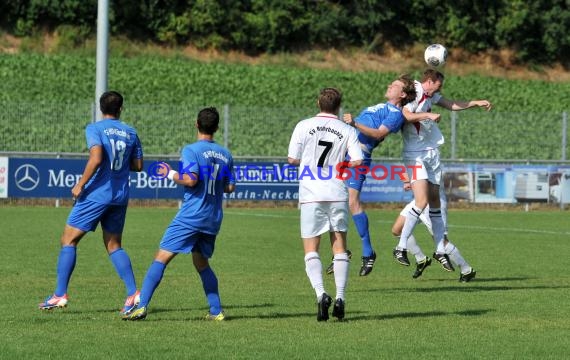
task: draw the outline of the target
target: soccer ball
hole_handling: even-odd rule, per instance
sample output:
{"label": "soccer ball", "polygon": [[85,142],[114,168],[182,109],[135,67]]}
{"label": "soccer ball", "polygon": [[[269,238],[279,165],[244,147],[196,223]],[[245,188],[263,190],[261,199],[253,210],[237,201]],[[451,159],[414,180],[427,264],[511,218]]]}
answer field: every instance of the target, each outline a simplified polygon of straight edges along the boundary
{"label": "soccer ball", "polygon": [[427,47],[425,51],[424,56],[425,62],[429,65],[434,67],[438,67],[444,65],[446,61],[448,53],[446,48],[440,44],[432,44]]}

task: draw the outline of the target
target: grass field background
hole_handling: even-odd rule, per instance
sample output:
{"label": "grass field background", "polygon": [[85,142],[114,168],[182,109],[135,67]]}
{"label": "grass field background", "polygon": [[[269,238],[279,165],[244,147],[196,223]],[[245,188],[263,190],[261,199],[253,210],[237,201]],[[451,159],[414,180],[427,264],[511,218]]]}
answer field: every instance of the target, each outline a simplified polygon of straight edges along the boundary
{"label": "grass field background", "polygon": [[[397,265],[390,257],[395,242],[389,232],[398,210],[369,210],[373,243],[379,255],[374,271],[367,277],[358,277],[360,244],[353,227],[349,233],[349,247],[354,253],[347,292],[347,320],[317,323],[314,292],[305,276],[297,209],[227,209],[212,265],[218,276],[222,301],[229,320],[220,324],[201,320],[208,308],[199,279],[188,256],[179,256],[167,268],[163,281],[151,302],[147,320],[134,323],[121,321],[118,313],[125,296],[123,287],[106,255],[99,230],[85,237],[79,247],[77,264],[69,289],[70,302],[66,309],[47,312],[37,310],[37,304],[54,290],[59,238],[70,208],[2,207],[0,211],[1,242],[3,253],[0,272],[0,359],[60,358],[77,359],[123,358],[246,359],[294,359],[473,358],[567,358],[570,341],[570,275],[567,266],[570,249],[570,225],[568,211],[450,210],[450,237],[479,274],[474,281],[464,284],[458,282],[459,272],[447,273],[434,264],[417,281],[410,278],[414,269]],[[176,211],[169,208],[131,208],[128,214],[123,245],[131,257],[137,281],[140,285],[163,233]],[[425,228],[421,226],[415,230],[420,244],[427,254],[432,250]],[[330,259],[330,248],[324,241],[321,251],[324,264]],[[333,277],[325,278],[327,291],[334,296]]]}

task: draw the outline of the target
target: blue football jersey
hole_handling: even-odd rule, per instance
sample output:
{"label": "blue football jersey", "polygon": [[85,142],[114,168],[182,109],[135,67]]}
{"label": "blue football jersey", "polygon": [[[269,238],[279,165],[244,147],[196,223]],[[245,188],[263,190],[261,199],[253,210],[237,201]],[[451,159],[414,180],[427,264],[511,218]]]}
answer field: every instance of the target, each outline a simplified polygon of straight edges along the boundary
{"label": "blue football jersey", "polygon": [[[404,123],[404,117],[401,110],[392,104],[390,103],[381,103],[365,109],[359,114],[355,121],[370,128],[378,129],[382,125],[386,126],[390,131],[390,133],[396,133],[401,129]],[[359,132],[358,138],[361,143],[365,146],[367,151],[364,151],[365,158],[370,159],[373,149],[377,147],[382,140],[379,141],[366,136]]]}
{"label": "blue football jersey", "polygon": [[192,144],[185,146],[181,153],[181,160],[178,172],[188,174],[192,173],[197,174],[198,182],[194,187],[184,186],[184,201],[173,221],[197,231],[209,234],[218,234],[223,216],[222,204],[225,186],[229,184],[235,184],[235,178],[233,160],[230,151],[213,141],[200,140]]}
{"label": "blue football jersey", "polygon": [[130,164],[132,159],[139,159],[143,157],[143,153],[142,146],[135,129],[125,124],[119,120],[111,119],[104,120],[90,124],[86,128],[86,133],[87,145],[89,149],[94,146],[102,146],[104,155],[103,160],[96,172],[86,185],[82,195],[85,199],[100,203],[108,204],[121,205],[128,203],[129,193],[129,180]]}

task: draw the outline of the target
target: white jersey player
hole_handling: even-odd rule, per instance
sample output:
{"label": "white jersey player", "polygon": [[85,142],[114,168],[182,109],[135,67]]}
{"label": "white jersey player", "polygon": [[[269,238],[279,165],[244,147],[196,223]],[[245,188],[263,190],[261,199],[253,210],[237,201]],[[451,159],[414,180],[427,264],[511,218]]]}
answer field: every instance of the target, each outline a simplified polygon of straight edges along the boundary
{"label": "white jersey player", "polygon": [[349,260],[346,250],[346,234],[348,227],[348,191],[339,170],[344,169],[344,161],[347,153],[351,160],[348,166],[358,166],[362,162],[363,156],[356,130],[337,118],[342,98],[341,92],[331,87],[321,90],[317,103],[321,112],[314,117],[299,122],[293,132],[288,149],[288,163],[299,166],[299,197],[301,216],[301,236],[303,240],[305,256],[306,272],[317,297],[317,321],[326,321],[329,317],[328,311],[332,303],[332,298],[325,292],[322,274],[322,263],[318,252],[321,234],[329,233],[335,261],[336,300],[331,314],[340,320],[344,318],[345,290],[348,276]]}
{"label": "white jersey player", "polygon": [[407,241],[419,220],[419,216],[429,204],[429,217],[431,221],[434,239],[437,245],[434,258],[439,261],[446,270],[450,271],[454,270],[445,251],[444,238],[444,225],[442,221],[439,188],[442,177],[442,168],[440,160],[439,148],[445,141],[437,125],[441,115],[431,112],[432,105],[438,105],[449,110],[458,111],[477,106],[490,110],[492,106],[490,102],[486,100],[456,101],[447,99],[439,93],[444,81],[444,75],[438,71],[430,68],[424,72],[421,81],[416,82],[417,100],[408,104],[402,109],[406,120],[403,130],[403,159],[406,166],[416,166],[415,174],[410,174],[411,187],[414,194],[415,204],[407,214],[398,245],[394,250],[393,254],[396,261],[403,265],[410,266],[407,256]]}

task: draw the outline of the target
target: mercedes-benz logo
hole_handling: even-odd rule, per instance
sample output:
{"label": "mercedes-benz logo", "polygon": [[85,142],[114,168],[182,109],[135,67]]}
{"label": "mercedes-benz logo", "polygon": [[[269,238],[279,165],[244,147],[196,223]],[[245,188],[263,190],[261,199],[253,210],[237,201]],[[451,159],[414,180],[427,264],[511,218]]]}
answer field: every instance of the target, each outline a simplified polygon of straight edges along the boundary
{"label": "mercedes-benz logo", "polygon": [[15,183],[18,188],[23,191],[30,191],[36,188],[40,181],[40,174],[37,168],[30,164],[24,164],[19,167],[14,173]]}

